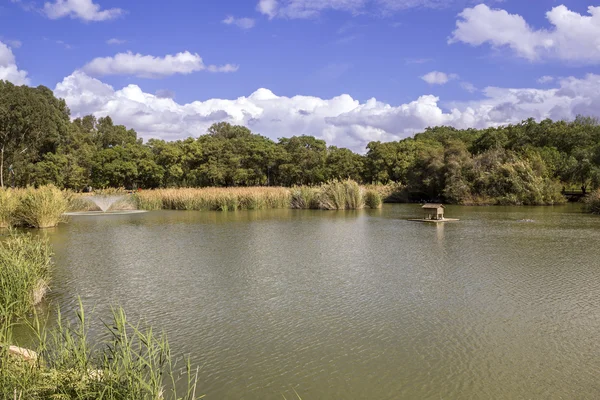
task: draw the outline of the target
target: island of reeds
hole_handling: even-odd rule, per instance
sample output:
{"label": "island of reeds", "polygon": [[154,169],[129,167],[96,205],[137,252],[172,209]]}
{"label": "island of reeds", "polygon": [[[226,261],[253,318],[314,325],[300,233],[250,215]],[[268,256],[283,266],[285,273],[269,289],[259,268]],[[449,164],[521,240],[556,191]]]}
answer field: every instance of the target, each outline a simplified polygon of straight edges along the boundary
{"label": "island of reeds", "polygon": [[[331,146],[312,136],[287,132],[287,137],[274,141],[242,126],[233,126],[226,122],[216,123],[202,136],[169,142],[153,139],[143,142],[135,131],[114,123],[110,117],[97,118],[91,115],[71,120],[66,103],[44,87],[17,86],[0,80],[0,109],[5,111],[0,119],[0,187],[22,187],[52,185],[59,189],[71,190],[121,188],[132,190],[159,189],[163,205],[172,202],[171,208],[188,207],[189,190],[176,195],[166,191],[181,188],[227,187],[238,189],[250,187],[318,187],[329,182],[353,180],[362,185],[377,184],[401,186],[403,190],[395,192],[394,201],[434,200],[452,204],[548,205],[581,198],[600,187],[600,125],[597,119],[581,116],[572,121],[528,120],[512,125],[483,129],[457,129],[445,126],[428,128],[423,132],[399,141],[368,143],[364,154],[358,154],[348,149]],[[237,209],[236,200],[255,208],[266,207],[263,201],[244,195],[217,202],[219,209]],[[329,208],[331,202],[310,200],[310,189],[303,189],[302,200],[293,203],[306,208],[307,202]],[[283,200],[267,198],[267,204]],[[191,208],[210,208],[204,203]],[[148,197],[138,201],[151,202]]]}

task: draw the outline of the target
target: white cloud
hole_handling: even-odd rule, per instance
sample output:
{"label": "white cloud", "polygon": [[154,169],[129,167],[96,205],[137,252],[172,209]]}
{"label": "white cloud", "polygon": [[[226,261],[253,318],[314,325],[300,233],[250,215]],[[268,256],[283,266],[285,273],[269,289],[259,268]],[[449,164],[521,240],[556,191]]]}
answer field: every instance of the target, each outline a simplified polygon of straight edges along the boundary
{"label": "white cloud", "polygon": [[473,93],[477,91],[478,90],[476,86],[469,82],[464,81],[460,83],[461,87],[466,91],[470,93]]}
{"label": "white cloud", "polygon": [[588,16],[569,10],[566,6],[562,5],[553,8],[546,13],[546,18],[552,26],[551,29],[534,29],[519,14],[510,14],[504,10],[490,8],[482,3],[472,8],[468,8],[459,14],[459,19],[456,24],[457,28],[448,42],[462,42],[475,46],[479,46],[485,43],[497,48],[508,47],[518,56],[532,61],[553,58],[575,63],[596,64],[600,63],[600,7],[588,6]]}
{"label": "white cloud", "polygon": [[445,85],[448,81],[459,78],[457,74],[449,74],[442,72],[437,71],[433,71],[428,73],[421,77],[421,79],[430,84],[435,85]]}
{"label": "white cloud", "polygon": [[130,52],[117,54],[113,57],[100,57],[93,60],[84,66],[82,70],[87,73],[94,76],[117,75],[131,75],[146,78],[155,78],[167,76],[175,74],[188,74],[199,71],[206,70],[212,72],[235,72],[239,68],[235,65],[227,64],[223,66],[205,65],[201,57],[197,54],[186,51],[171,55],[167,55],[164,57],[157,57],[148,55],[136,54]]}
{"label": "white cloud", "polygon": [[110,45],[117,45],[124,44],[128,41],[116,38],[112,38],[106,41],[106,43]]}
{"label": "white cloud", "polygon": [[102,10],[100,5],[96,4],[91,0],[56,0],[54,3],[46,2],[44,5],[44,13],[51,19],[57,19],[65,17],[75,18],[87,21],[103,21],[113,19],[121,16],[124,12],[122,9],[116,8]]}
{"label": "white cloud", "polygon": [[5,80],[17,85],[25,85],[30,83],[29,79],[27,76],[27,72],[23,70],[19,70],[16,64],[16,60],[11,48],[4,43],[0,41],[0,80]]}
{"label": "white cloud", "polygon": [[549,83],[554,81],[554,77],[550,76],[541,76],[537,81],[538,83],[543,84]]}
{"label": "white cloud", "polygon": [[240,28],[241,29],[250,29],[254,27],[255,25],[255,20],[251,18],[236,18],[232,16],[229,16],[222,21],[225,24],[230,25],[234,25]]}
{"label": "white cloud", "polygon": [[259,0],[257,10],[272,19],[276,17],[289,18],[312,18],[327,10],[333,10],[349,12],[354,14],[366,12],[369,10],[377,10],[378,13],[389,13],[418,7],[437,8],[446,6],[453,0]]}
{"label": "white cloud", "polygon": [[271,19],[275,17],[277,14],[278,4],[278,0],[260,0],[256,7],[259,12],[266,15]]}
{"label": "white cloud", "polygon": [[276,140],[278,137],[307,134],[321,138],[334,145],[346,147],[362,152],[369,141],[376,140],[387,141],[400,139],[421,131],[428,126],[447,125],[459,128],[481,128],[519,122],[530,117],[537,119],[572,119],[578,114],[600,116],[600,75],[589,74],[583,78],[572,77],[559,80],[554,88],[546,89],[488,87],[482,90],[484,98],[477,101],[447,104],[443,109],[439,103],[439,97],[424,95],[409,103],[393,105],[371,99],[362,103],[345,94],[328,99],[309,96],[280,97],[266,89],[260,89],[248,96],[235,99],[213,99],[182,104],[171,99],[144,92],[137,84],[116,89],[77,70],[56,86],[54,94],[65,99],[75,117],[91,114],[98,116],[111,115],[116,122],[135,129],[145,138],[158,137],[170,140],[203,134],[212,123],[222,121],[245,125],[254,131]]}

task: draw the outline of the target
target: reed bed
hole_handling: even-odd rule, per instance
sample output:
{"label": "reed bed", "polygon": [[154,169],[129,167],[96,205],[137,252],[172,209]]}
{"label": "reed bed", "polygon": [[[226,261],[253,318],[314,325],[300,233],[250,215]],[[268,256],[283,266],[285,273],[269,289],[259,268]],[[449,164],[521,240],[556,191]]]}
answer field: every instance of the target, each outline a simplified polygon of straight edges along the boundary
{"label": "reed bed", "polygon": [[19,194],[18,204],[15,211],[15,215],[18,226],[19,225],[35,228],[44,228],[55,227],[64,219],[63,215],[68,209],[69,203],[64,192],[52,185],[36,188],[29,188],[15,192]]}
{"label": "reed bed", "polygon": [[22,315],[33,310],[34,306],[40,303],[46,292],[50,278],[50,273],[52,269],[52,252],[47,240],[35,237],[30,234],[20,234],[11,230],[6,238],[0,241],[0,308],[15,315]]}
{"label": "reed bed", "polygon": [[[31,350],[19,348],[18,352],[6,345],[0,347],[0,364],[2,368],[0,375],[0,392],[12,399],[55,399],[104,400],[138,399],[142,400],[175,399],[189,400],[202,398],[196,395],[198,370],[193,370],[188,360],[174,358],[165,335],[157,335],[149,328],[129,322],[122,308],[113,309],[112,321],[102,322],[104,333],[100,341],[92,343],[88,334],[90,325],[81,303],[75,322],[70,323],[58,311],[56,327],[47,329],[36,316],[27,324],[34,343]],[[14,343],[14,325],[5,322],[0,325],[0,343]]]}
{"label": "reed bed", "polygon": [[366,206],[370,208],[377,208],[381,207],[382,199],[380,194],[374,190],[366,190],[354,181],[350,180],[344,181],[335,181],[315,187],[300,186],[291,189],[291,202],[290,207],[296,209],[346,210],[355,210],[364,208]]}
{"label": "reed bed", "polygon": [[10,227],[13,223],[15,217],[15,213],[18,202],[18,198],[16,193],[12,190],[4,188],[0,188],[0,228],[5,228]]}
{"label": "reed bed", "polygon": [[277,208],[289,208],[290,200],[290,194],[289,189],[278,187],[250,187],[246,188],[204,188],[160,189],[136,192],[134,196],[137,207],[144,210],[158,210],[162,209],[173,210],[223,211],[272,209]]}

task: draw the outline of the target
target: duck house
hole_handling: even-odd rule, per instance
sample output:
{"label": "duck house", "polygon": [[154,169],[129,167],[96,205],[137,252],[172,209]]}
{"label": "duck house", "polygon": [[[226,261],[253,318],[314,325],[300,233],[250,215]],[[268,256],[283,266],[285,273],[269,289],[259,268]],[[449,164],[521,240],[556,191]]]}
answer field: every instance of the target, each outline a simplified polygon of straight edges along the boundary
{"label": "duck house", "polygon": [[444,220],[444,212],[445,208],[443,204],[439,204],[427,203],[422,206],[424,213],[424,219],[429,220]]}
{"label": "duck house", "polygon": [[410,219],[410,221],[427,222],[435,223],[459,221],[458,219],[448,218],[445,217],[445,207],[443,204],[431,203],[427,203],[422,206],[422,210],[424,213],[423,218],[417,219]]}

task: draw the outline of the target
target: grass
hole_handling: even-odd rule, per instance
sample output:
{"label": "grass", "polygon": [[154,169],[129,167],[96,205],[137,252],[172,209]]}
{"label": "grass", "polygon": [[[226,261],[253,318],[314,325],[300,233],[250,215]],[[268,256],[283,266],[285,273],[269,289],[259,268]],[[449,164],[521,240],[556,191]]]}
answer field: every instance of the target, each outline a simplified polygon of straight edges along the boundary
{"label": "grass", "polygon": [[50,185],[37,188],[28,188],[20,191],[19,200],[15,212],[16,220],[19,225],[35,228],[47,228],[56,226],[64,219],[63,214],[67,211],[69,204],[66,194],[54,186]]}
{"label": "grass", "polygon": [[289,189],[278,187],[250,187],[248,188],[194,188],[172,189],[162,189],[142,191],[135,193],[134,197],[137,207],[144,210],[158,210],[162,209],[177,210],[218,211],[253,210],[279,208],[289,208],[290,196]]}
{"label": "grass", "polygon": [[291,202],[290,207],[296,209],[346,210],[355,210],[364,208],[365,206],[371,208],[381,208],[382,197],[378,191],[371,189],[366,189],[354,181],[350,180],[345,181],[334,181],[315,187],[300,186],[291,189]]}
{"label": "grass", "polygon": [[90,194],[62,191],[51,185],[38,188],[14,189],[0,189],[0,228],[15,226],[34,228],[45,228],[54,227],[64,220],[64,213],[68,211],[99,211],[99,207],[86,197],[101,195],[122,195],[123,198],[111,206],[110,210],[164,210],[225,211],[274,209],[291,208],[295,209],[352,210],[366,207],[379,208],[383,200],[389,197],[390,193],[394,193],[395,187],[378,185],[361,186],[353,180],[346,181],[334,181],[315,187],[303,186],[290,188],[278,187],[193,188],[161,189],[138,191],[132,194],[120,189],[107,189]]}
{"label": "grass", "polygon": [[[196,399],[197,373],[185,359],[183,364],[172,356],[168,341],[164,335],[156,335],[152,329],[128,322],[125,312],[120,308],[114,308],[112,320],[102,324],[104,332],[100,341],[93,342],[88,338],[89,326],[81,301],[75,322],[66,321],[58,310],[56,328],[49,328],[41,322],[36,313],[35,305],[41,301],[49,282],[52,268],[52,253],[47,240],[10,230],[8,236],[0,242],[0,392],[5,399],[78,399],[82,400],[103,399],[109,400],[126,399]],[[15,348],[15,329],[18,325],[20,333],[26,327],[32,338],[31,350]],[[183,392],[177,392],[177,388],[183,388]]]}
{"label": "grass", "polygon": [[0,228],[6,228],[12,226],[15,215],[15,211],[18,203],[17,194],[12,190],[5,188],[0,188]]}
{"label": "grass", "polygon": [[34,306],[40,303],[48,287],[52,265],[52,252],[47,240],[36,238],[29,234],[20,234],[10,230],[7,238],[0,241],[0,305],[1,309],[16,315],[23,315],[32,311]]}
{"label": "grass", "polygon": [[[113,309],[112,320],[103,324],[103,339],[92,344],[88,334],[90,327],[81,302],[75,322],[68,322],[58,311],[56,327],[51,329],[42,325],[36,316],[28,325],[33,337],[35,355],[28,360],[10,353],[7,345],[0,347],[0,363],[2,370],[0,377],[0,392],[15,399],[68,399],[89,400],[103,399],[107,400],[128,399],[152,400],[163,399],[200,399],[196,394],[198,370],[193,370],[188,360],[174,359],[165,334],[156,335],[151,328],[146,328],[129,322],[122,308]],[[13,326],[5,322],[0,327],[0,343],[14,343]]]}

